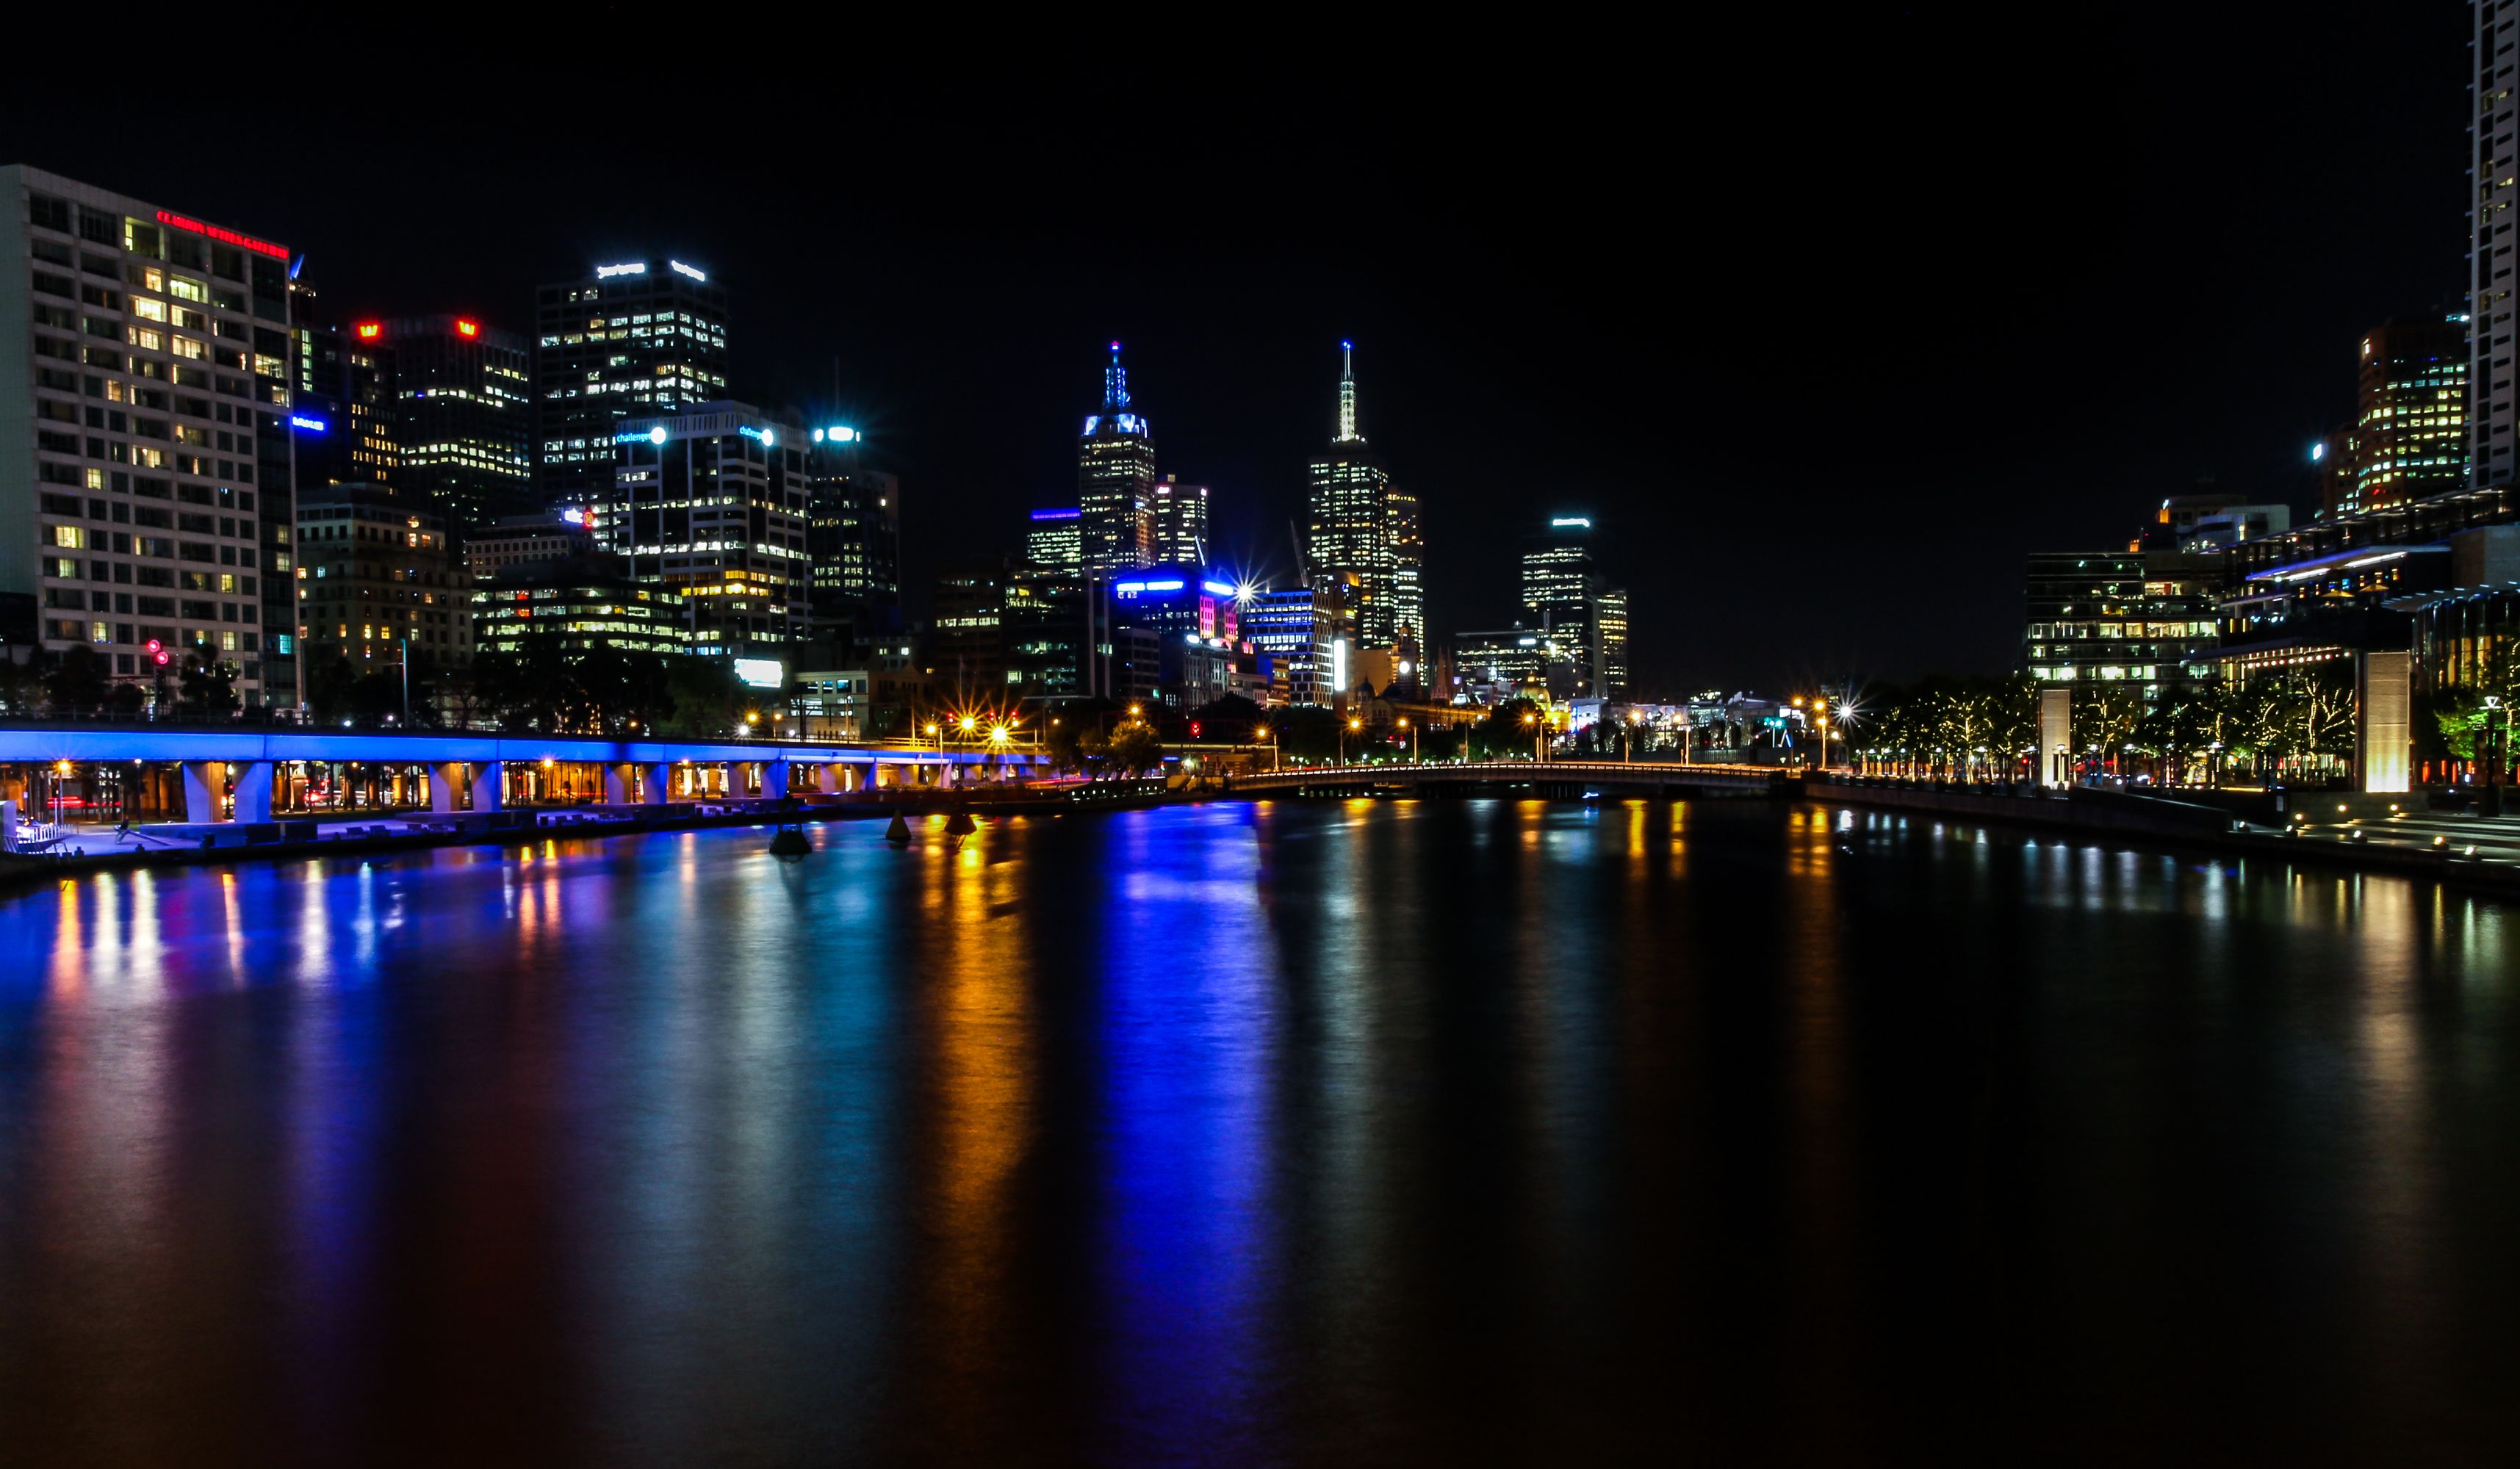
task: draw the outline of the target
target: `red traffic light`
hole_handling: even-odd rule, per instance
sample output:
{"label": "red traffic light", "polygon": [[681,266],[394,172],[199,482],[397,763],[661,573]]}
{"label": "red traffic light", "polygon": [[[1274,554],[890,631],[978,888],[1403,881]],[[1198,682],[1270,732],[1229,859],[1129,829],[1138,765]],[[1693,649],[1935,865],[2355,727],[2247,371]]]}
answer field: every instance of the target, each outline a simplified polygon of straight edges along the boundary
{"label": "red traffic light", "polygon": [[160,651],[162,645],[159,640],[152,639],[147,642],[146,646],[147,650],[153,654]]}
{"label": "red traffic light", "polygon": [[169,658],[167,654],[161,650],[154,654],[154,660],[157,665],[164,665],[169,662]]}
{"label": "red traffic light", "polygon": [[1190,734],[1194,739],[1201,735],[1201,721],[1192,721],[1189,726]]}

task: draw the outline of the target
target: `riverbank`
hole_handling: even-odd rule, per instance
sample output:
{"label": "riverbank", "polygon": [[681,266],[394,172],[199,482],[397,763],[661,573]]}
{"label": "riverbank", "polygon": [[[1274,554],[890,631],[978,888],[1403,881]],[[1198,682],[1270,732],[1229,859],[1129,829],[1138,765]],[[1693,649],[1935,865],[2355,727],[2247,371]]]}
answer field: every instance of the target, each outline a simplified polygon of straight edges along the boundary
{"label": "riverbank", "polygon": [[2236,856],[2256,856],[2432,878],[2452,885],[2520,895],[2520,819],[2437,814],[2415,808],[2422,798],[2302,793],[2279,824],[2250,821],[2222,806],[2165,796],[2077,787],[2049,789],[1816,778],[1805,782],[1799,795],[1817,803],[1886,809],[1931,816],[2115,836]]}

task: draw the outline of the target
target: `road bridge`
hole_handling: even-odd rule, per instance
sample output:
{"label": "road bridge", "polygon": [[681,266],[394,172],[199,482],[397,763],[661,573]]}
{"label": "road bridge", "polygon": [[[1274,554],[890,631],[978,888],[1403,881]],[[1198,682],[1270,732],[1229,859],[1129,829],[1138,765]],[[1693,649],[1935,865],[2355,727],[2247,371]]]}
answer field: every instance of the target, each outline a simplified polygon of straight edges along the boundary
{"label": "road bridge", "polygon": [[678,771],[718,772],[720,790],[756,787],[763,797],[787,797],[795,772],[811,769],[815,785],[832,792],[909,784],[941,785],[1021,779],[1042,759],[1035,751],[731,739],[613,739],[581,735],[448,732],[376,733],[304,727],[61,724],[0,727],[0,771],[12,766],[49,771],[106,764],[180,766],[188,824],[271,821],[275,784],[285,767],[345,763],[417,767],[427,774],[431,810],[452,813],[469,790],[469,810],[496,811],[505,803],[510,768],[565,765],[601,770],[607,805],[659,804],[671,800]]}
{"label": "road bridge", "polygon": [[1505,760],[1453,763],[1397,763],[1297,768],[1229,778],[1221,782],[1231,794],[1351,794],[1374,791],[1484,786],[1502,791],[1516,787],[1550,795],[1594,790],[1631,795],[1731,794],[1762,796],[1781,792],[1793,783],[1787,774],[1768,767],[1670,762],[1559,761],[1542,762]]}

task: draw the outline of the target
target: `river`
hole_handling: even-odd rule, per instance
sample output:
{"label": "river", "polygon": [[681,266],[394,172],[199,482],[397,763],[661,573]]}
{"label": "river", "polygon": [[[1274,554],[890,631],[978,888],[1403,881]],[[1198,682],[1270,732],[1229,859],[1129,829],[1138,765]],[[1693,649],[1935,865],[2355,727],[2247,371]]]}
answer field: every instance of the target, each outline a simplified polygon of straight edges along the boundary
{"label": "river", "polygon": [[1927,1457],[2470,1459],[2520,1440],[2520,1036],[2513,911],[2410,881],[1768,802],[1210,804],[1014,821],[895,851],[873,822],[814,826],[815,854],[782,865],[751,829],[88,876],[0,902],[0,1458],[13,1463],[1554,1462]]}

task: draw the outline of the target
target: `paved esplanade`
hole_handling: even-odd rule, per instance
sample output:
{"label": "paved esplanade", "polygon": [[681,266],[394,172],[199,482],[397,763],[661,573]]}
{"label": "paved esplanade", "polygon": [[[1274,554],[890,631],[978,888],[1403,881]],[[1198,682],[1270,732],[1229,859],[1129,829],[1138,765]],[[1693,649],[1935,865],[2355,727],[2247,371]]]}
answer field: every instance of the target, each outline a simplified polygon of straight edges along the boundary
{"label": "paved esplanade", "polygon": [[1632,762],[1566,760],[1541,762],[1507,760],[1449,763],[1377,763],[1321,767],[1294,767],[1229,778],[1225,785],[1235,793],[1321,789],[1348,786],[1364,788],[1401,784],[1579,784],[1643,791],[1689,789],[1709,792],[1767,793],[1787,776],[1776,767],[1646,760]]}
{"label": "paved esplanade", "polygon": [[104,728],[68,726],[0,728],[0,765],[150,761],[182,766],[189,823],[218,822],[223,797],[234,792],[236,822],[269,822],[274,767],[283,762],[419,764],[429,771],[432,808],[451,812],[469,774],[473,810],[499,810],[504,766],[552,762],[602,766],[608,804],[663,803],[674,766],[759,766],[762,794],[785,797],[794,766],[814,766],[832,772],[831,790],[852,790],[899,782],[902,774],[927,768],[948,782],[1021,775],[1039,758],[1034,753],[740,740],[609,739],[563,735],[451,734],[369,734],[302,728],[211,729],[147,725]]}

